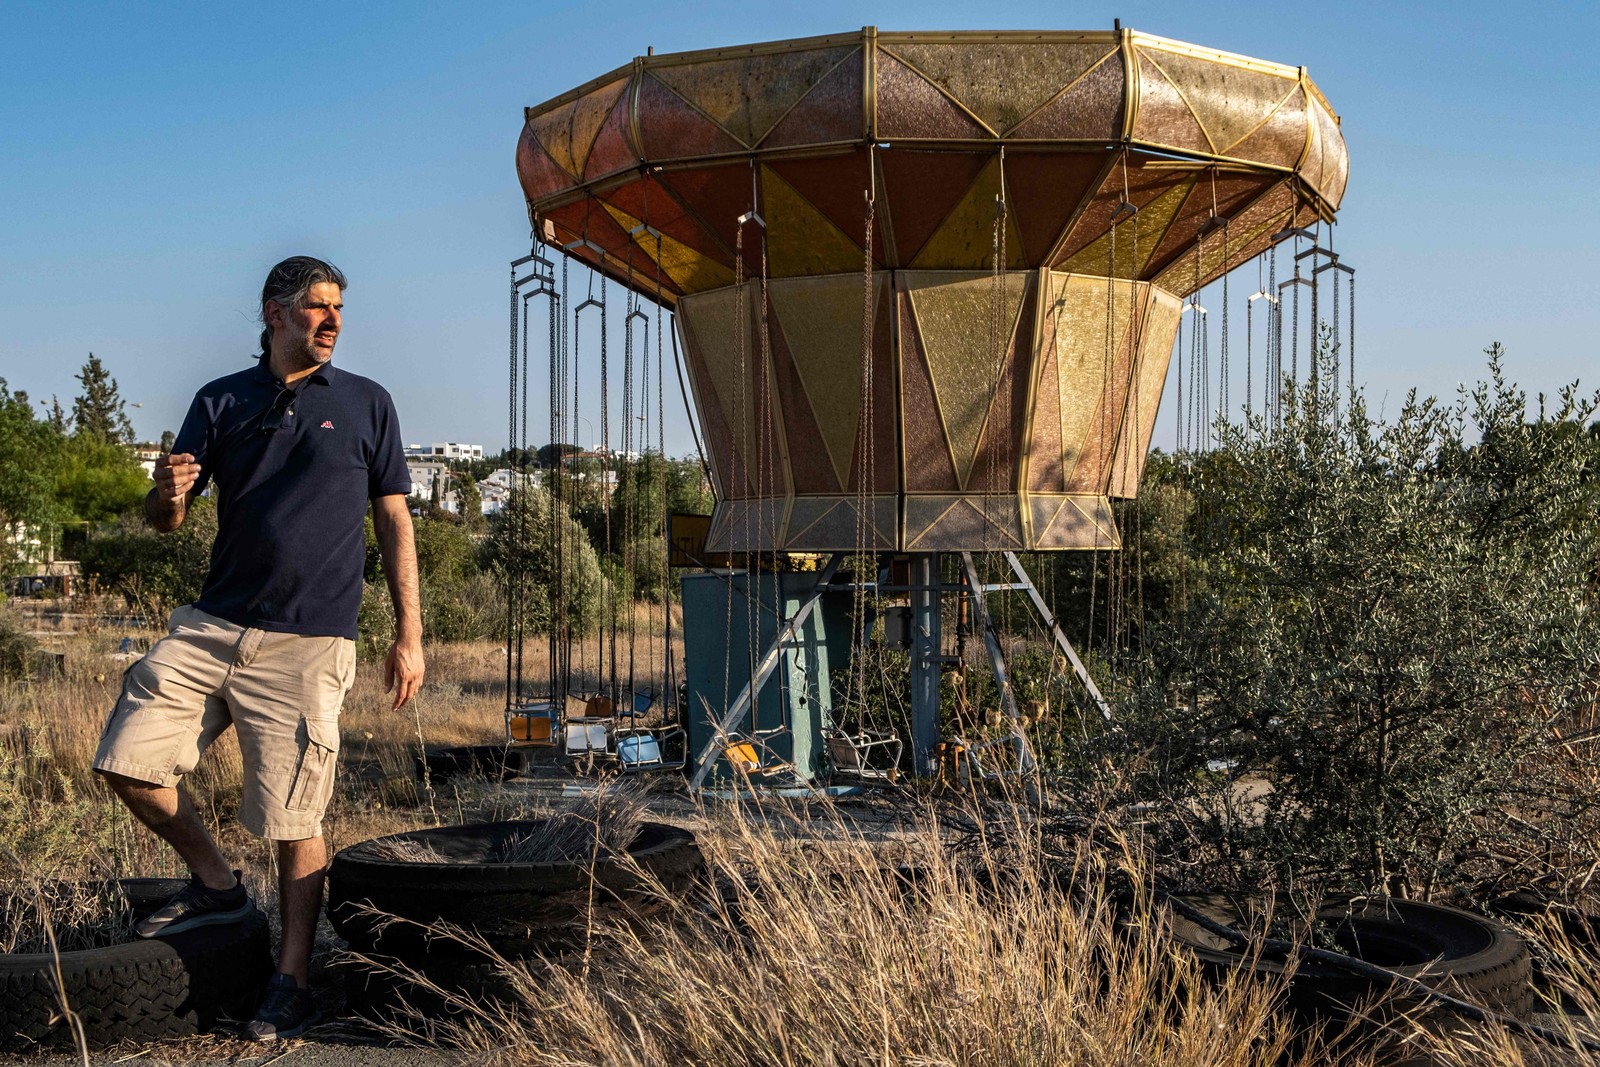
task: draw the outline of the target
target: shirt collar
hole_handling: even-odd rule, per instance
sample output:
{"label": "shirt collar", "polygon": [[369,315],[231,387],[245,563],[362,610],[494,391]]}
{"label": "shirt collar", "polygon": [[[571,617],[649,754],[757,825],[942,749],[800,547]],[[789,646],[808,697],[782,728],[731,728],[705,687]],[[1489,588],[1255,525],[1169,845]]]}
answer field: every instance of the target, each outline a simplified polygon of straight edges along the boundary
{"label": "shirt collar", "polygon": [[[336,375],[336,368],[329,362],[321,365],[313,371],[308,377],[311,381],[317,381],[325,385],[333,386]],[[259,382],[265,384],[279,384],[277,379],[272,373],[269,366],[269,358],[266,354],[259,357],[255,372],[255,379]]]}

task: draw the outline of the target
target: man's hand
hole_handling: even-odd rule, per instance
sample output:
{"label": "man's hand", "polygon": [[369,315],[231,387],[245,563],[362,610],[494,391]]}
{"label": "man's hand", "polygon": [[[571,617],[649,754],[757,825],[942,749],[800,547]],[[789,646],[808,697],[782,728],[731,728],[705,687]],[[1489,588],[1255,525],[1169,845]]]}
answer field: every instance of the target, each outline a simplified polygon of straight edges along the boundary
{"label": "man's hand", "polygon": [[404,495],[389,495],[373,499],[372,515],[386,577],[395,611],[396,637],[385,659],[384,680],[386,691],[395,691],[393,709],[399,709],[414,696],[422,684],[424,671],[417,562],[411,518]]}
{"label": "man's hand", "polygon": [[392,710],[397,710],[411,700],[420,689],[424,679],[425,671],[423,652],[420,642],[406,642],[396,641],[390,646],[384,662],[383,679],[386,692],[394,691]]}
{"label": "man's hand", "polygon": [[192,454],[185,453],[179,454],[175,453],[161,456],[155,461],[153,477],[159,499],[165,502],[182,500],[193,487],[202,471]]}
{"label": "man's hand", "polygon": [[190,453],[175,453],[161,456],[156,460],[152,476],[155,486],[146,497],[144,509],[147,521],[159,532],[169,532],[178,528],[185,520],[188,500],[199,479],[201,467]]}

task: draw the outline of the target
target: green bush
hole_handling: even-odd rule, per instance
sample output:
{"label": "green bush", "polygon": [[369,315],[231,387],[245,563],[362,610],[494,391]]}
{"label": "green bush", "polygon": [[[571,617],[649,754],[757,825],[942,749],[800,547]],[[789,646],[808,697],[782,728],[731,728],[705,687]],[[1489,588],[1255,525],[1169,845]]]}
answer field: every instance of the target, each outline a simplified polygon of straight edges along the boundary
{"label": "green bush", "polygon": [[[565,624],[576,635],[594,633],[612,596],[594,549],[581,526],[569,516],[561,515],[552,523],[550,497],[541,489],[515,492],[503,510],[494,517],[480,553],[480,565],[501,586],[511,589],[520,605],[521,623],[528,632],[549,632],[558,611],[566,619]],[[557,543],[560,547],[561,566],[557,566]],[[550,595],[553,590],[560,594],[554,604]]]}
{"label": "green bush", "polygon": [[[1567,390],[1552,407],[1529,412],[1526,396],[1505,380],[1494,348],[1488,381],[1450,407],[1410,396],[1391,425],[1372,421],[1360,400],[1335,414],[1335,394],[1285,390],[1284,424],[1224,428],[1225,447],[1187,468],[1190,588],[1167,620],[1152,628],[1137,695],[1124,710],[1124,733],[1102,739],[1118,747],[1141,799],[1170,796],[1191,840],[1206,841],[1231,878],[1426,895],[1476,878],[1464,857],[1499,855],[1524,864],[1524,878],[1570,865],[1572,830],[1594,851],[1597,797],[1576,784],[1600,770],[1593,747],[1562,750],[1556,732],[1586,722],[1600,675],[1600,627],[1594,611],[1600,450],[1589,427],[1597,402]],[[1268,789],[1271,801],[1252,805],[1245,798]]]}
{"label": "green bush", "polygon": [[199,497],[190,504],[184,524],[171,533],[158,533],[148,527],[140,517],[125,514],[110,531],[91,536],[84,547],[81,560],[85,575],[94,578],[102,589],[121,593],[128,601],[161,618],[175,607],[198,600],[209,567],[212,544],[216,534],[216,508],[211,498]]}

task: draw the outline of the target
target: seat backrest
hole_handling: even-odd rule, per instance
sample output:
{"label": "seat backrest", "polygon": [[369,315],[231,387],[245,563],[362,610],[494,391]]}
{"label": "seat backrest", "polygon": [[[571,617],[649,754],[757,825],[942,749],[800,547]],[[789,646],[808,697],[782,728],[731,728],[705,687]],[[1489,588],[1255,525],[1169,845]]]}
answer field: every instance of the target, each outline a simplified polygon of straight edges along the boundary
{"label": "seat backrest", "polygon": [[826,743],[828,754],[836,770],[848,773],[859,773],[862,767],[860,753],[847,738],[832,736],[827,738]]}
{"label": "seat backrest", "polygon": [[604,752],[609,750],[608,734],[606,726],[602,724],[584,723],[569,723],[567,727],[565,751],[569,754],[581,754],[591,752]]}

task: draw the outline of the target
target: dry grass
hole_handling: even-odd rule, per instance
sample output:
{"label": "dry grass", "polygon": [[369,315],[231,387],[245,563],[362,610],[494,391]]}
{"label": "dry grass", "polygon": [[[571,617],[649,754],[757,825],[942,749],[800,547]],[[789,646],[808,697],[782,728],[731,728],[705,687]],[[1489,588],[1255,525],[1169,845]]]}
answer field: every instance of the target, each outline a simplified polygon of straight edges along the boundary
{"label": "dry grass", "polygon": [[581,798],[572,809],[554,814],[542,820],[537,829],[507,841],[496,861],[509,863],[589,862],[623,856],[635,840],[648,813],[643,801],[643,789],[638,783],[611,780],[602,783],[596,791]]}
{"label": "dry grass", "polygon": [[[1092,1065],[1251,1065],[1373,1062],[1365,1053],[1338,1053],[1319,1037],[1299,1035],[1273,1009],[1271,988],[1243,980],[1212,990],[1169,940],[1158,914],[1141,892],[1137,867],[1108,867],[1090,851],[1060,880],[1038,850],[986,849],[962,864],[930,817],[889,855],[836,818],[802,822],[734,816],[701,838],[718,894],[674,901],[659,920],[598,930],[596,962],[586,967],[504,959],[500,965],[514,997],[488,1005],[433,989],[451,1000],[456,1014],[414,1014],[393,1028],[416,1042],[450,1044],[497,1063],[638,1065],[687,1063],[733,1067],[752,1064]],[[894,857],[916,856],[915,867],[903,867]]]}
{"label": "dry grass", "polygon": [[[1141,890],[1150,862],[1133,848],[1046,854],[1025,824],[962,853],[930,815],[888,849],[834,816],[794,822],[778,811],[714,813],[701,841],[719,893],[671,902],[651,921],[593,931],[598,949],[586,967],[504,961],[516,997],[495,1006],[458,1002],[455,1016],[412,1019],[404,1028],[413,1041],[454,1044],[495,1062],[547,1064],[936,1064],[1253,1065],[1379,1062],[1374,1051],[1301,1036],[1272,1007],[1272,988],[1244,980],[1213,990],[1167,937],[1161,915]],[[89,631],[45,641],[68,652],[65,675],[33,685],[0,682],[0,836],[26,868],[2,873],[5,884],[181,873],[171,853],[132,820],[86,768],[122,673],[113,653],[125,632]],[[455,782],[431,799],[414,778],[419,736],[428,746],[479,743],[501,737],[506,658],[498,647],[481,642],[428,649],[429,684],[413,710],[391,711],[374,663],[363,663],[344,710],[340,784],[326,822],[332,848],[444,821],[537,816],[488,783]],[[230,734],[209,752],[188,784],[197,805],[266,908],[274,899],[273,851],[245,834],[232,819],[241,779],[237,747]],[[1495,1028],[1402,1024],[1393,1041],[1429,1062],[1466,1066],[1551,1063],[1523,1039]],[[1554,943],[1548,965],[1571,1003],[1600,1018],[1600,962],[1582,947]],[[581,816],[591,856],[597,827],[621,837],[623,820],[601,800]],[[27,918],[12,917],[0,951],[22,949]],[[528,672],[538,676],[544,645],[533,642]],[[208,1045],[178,1055],[208,1056]],[[593,644],[580,660],[598,663]]]}

